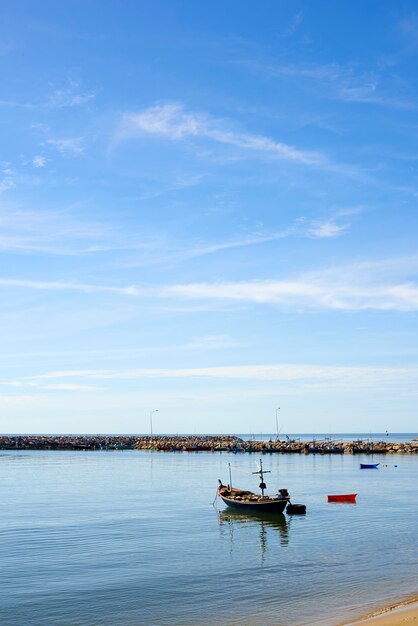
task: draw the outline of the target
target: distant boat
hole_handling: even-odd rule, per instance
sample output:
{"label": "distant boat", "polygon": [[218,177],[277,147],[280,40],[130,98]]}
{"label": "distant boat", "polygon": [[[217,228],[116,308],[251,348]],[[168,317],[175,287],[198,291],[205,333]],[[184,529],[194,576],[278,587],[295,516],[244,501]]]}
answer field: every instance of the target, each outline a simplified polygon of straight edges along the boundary
{"label": "distant boat", "polygon": [[339,495],[328,495],[328,502],[336,502],[355,503],[356,501],[356,495],[358,494],[343,494]]}
{"label": "distant boat", "polygon": [[360,463],[360,469],[377,469],[380,463],[370,464]]}
{"label": "distant boat", "polygon": [[224,485],[220,479],[217,494],[226,505],[232,508],[245,511],[282,513],[285,509],[290,500],[289,495],[286,489],[281,489],[278,496],[268,496],[263,494],[266,488],[264,480],[264,474],[271,472],[263,470],[262,463],[261,458],[258,471],[252,473],[260,475],[260,482],[261,496],[250,491],[239,489],[232,487],[231,469],[229,463],[230,479],[230,485]]}

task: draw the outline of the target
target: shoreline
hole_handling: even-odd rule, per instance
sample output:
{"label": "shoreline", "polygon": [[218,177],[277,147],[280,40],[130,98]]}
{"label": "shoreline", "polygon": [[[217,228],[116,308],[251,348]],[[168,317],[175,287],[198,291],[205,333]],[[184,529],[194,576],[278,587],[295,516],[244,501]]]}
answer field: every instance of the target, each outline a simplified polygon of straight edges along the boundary
{"label": "shoreline", "polygon": [[375,442],[368,440],[340,441],[336,438],[332,440],[318,441],[313,438],[310,442],[287,438],[283,440],[277,439],[263,440],[244,440],[232,435],[157,435],[153,436],[125,435],[98,435],[0,435],[0,450],[116,450],[133,449],[157,452],[205,452],[256,453],[309,454],[418,454],[418,440],[402,442],[379,441]]}
{"label": "shoreline", "polygon": [[402,600],[384,606],[369,613],[354,621],[340,623],[340,626],[360,626],[364,625],[389,626],[399,626],[407,624],[418,624],[418,595],[415,593],[414,595],[407,597]]}

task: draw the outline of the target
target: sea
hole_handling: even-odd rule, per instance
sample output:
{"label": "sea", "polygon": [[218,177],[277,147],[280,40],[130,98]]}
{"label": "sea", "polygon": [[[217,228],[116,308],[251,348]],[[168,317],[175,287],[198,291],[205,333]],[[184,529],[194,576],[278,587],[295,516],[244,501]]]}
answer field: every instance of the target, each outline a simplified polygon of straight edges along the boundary
{"label": "sea", "polygon": [[[93,451],[1,451],[0,455],[1,512],[0,517],[0,625],[7,626],[266,626],[339,625],[381,607],[418,593],[418,455],[292,455],[266,454],[262,457],[268,493],[284,487],[290,491],[292,502],[306,504],[307,515],[258,516],[230,511],[215,497],[218,479],[229,482],[229,463],[234,486],[258,491],[257,455],[209,452]],[[327,494],[358,493],[356,504],[327,503]],[[380,463],[377,470],[360,470],[360,461]],[[367,440],[369,434],[349,437]]]}

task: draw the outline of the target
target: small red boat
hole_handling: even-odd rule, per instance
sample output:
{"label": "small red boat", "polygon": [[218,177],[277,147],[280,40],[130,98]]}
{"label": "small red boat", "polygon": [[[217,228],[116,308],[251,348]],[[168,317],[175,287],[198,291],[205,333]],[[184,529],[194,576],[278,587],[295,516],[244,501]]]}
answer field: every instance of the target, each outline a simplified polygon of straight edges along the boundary
{"label": "small red boat", "polygon": [[328,495],[328,502],[342,502],[355,503],[357,494],[343,494],[339,495]]}

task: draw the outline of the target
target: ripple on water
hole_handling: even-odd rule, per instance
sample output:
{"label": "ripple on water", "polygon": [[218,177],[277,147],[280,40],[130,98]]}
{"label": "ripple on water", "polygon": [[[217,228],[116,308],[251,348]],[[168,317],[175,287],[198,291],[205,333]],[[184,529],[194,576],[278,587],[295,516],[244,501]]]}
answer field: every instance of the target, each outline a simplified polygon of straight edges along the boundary
{"label": "ripple on water", "polygon": [[[378,471],[360,471],[358,457],[264,456],[271,490],[287,486],[294,502],[304,502],[308,508],[307,516],[279,516],[256,518],[211,506],[218,478],[227,479],[227,462],[233,465],[233,482],[238,486],[257,488],[252,455],[193,454],[153,454],[135,451],[113,452],[43,452],[28,454],[13,451],[1,455],[0,468],[3,497],[0,552],[2,567],[0,591],[0,622],[12,626],[29,624],[148,626],[264,625],[335,624],[344,606],[348,617],[368,611],[392,596],[394,587],[399,595],[412,593],[418,586],[418,556],[415,546],[418,523],[415,487],[418,476],[418,457],[399,457],[396,468],[393,456]],[[358,493],[357,505],[327,504],[327,493]]]}

